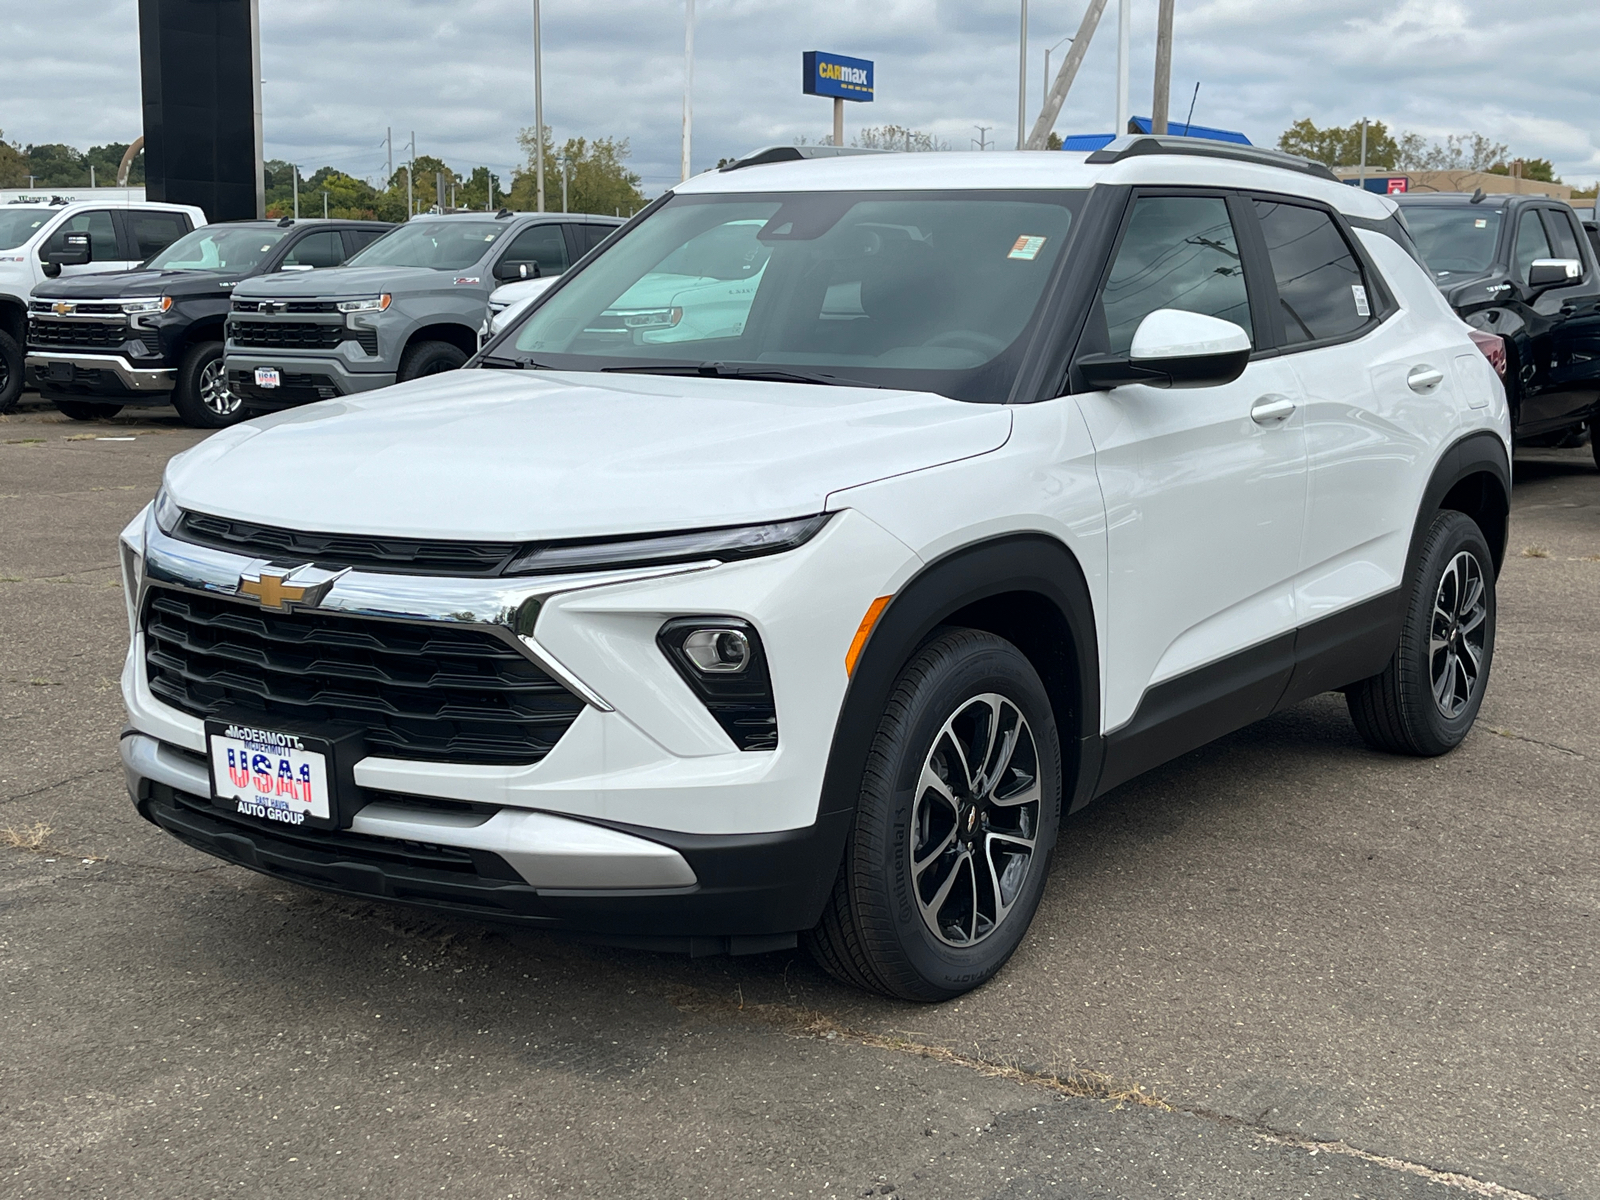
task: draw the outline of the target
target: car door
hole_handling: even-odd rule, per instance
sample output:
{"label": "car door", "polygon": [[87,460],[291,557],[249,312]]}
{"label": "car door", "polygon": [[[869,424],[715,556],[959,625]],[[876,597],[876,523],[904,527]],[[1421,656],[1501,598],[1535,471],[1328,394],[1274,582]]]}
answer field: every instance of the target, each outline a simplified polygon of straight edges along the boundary
{"label": "car door", "polygon": [[1535,261],[1556,257],[1539,209],[1531,205],[1520,210],[1512,235],[1511,268],[1513,292],[1505,304],[1515,318],[1511,331],[1519,389],[1520,408],[1515,417],[1518,435],[1557,430],[1571,423],[1573,410],[1582,411],[1584,404],[1559,377],[1561,350],[1567,339],[1564,326],[1571,312],[1564,312],[1563,288],[1532,295],[1529,290],[1530,269]]}
{"label": "car door", "polygon": [[1537,404],[1541,420],[1557,426],[1574,424],[1590,416],[1600,398],[1600,277],[1586,239],[1577,228],[1572,214],[1556,206],[1538,208],[1553,258],[1577,260],[1582,266],[1582,276],[1570,286],[1548,290],[1533,300],[1533,311],[1551,322],[1548,334],[1548,361],[1538,365],[1548,373]]}
{"label": "car door", "polygon": [[1179,308],[1233,321],[1250,333],[1257,352],[1237,381],[1216,387],[1166,390],[1137,384],[1076,397],[1094,444],[1107,521],[1106,676],[1105,729],[1110,732],[1128,723],[1152,688],[1171,685],[1154,705],[1183,709],[1223,701],[1222,725],[1193,725],[1184,749],[1270,712],[1290,674],[1295,619],[1291,582],[1298,566],[1305,509],[1306,451],[1294,372],[1271,349],[1260,281],[1237,226],[1255,218],[1239,199],[1219,192],[1135,194],[1077,353],[1126,352],[1141,319],[1159,308]]}
{"label": "car door", "polygon": [[[1297,696],[1324,690],[1316,671],[1338,667],[1317,659],[1323,641],[1361,634],[1325,623],[1340,613],[1356,614],[1363,602],[1394,594],[1402,582],[1419,494],[1435,453],[1455,423],[1453,361],[1462,341],[1432,313],[1407,313],[1341,221],[1328,207],[1297,198],[1253,197],[1275,293],[1274,316],[1283,363],[1294,370],[1303,399],[1308,455],[1307,520],[1294,601],[1302,634],[1297,656],[1308,663],[1293,685]],[[1420,268],[1413,268],[1414,281],[1433,286]],[[1381,627],[1386,611],[1368,614]]]}
{"label": "car door", "polygon": [[44,242],[39,251],[40,262],[48,262],[50,253],[66,250],[65,236],[69,233],[88,233],[90,240],[90,263],[62,265],[60,277],[127,269],[138,264],[129,260],[118,236],[112,212],[108,210],[87,210],[73,214],[61,222]]}

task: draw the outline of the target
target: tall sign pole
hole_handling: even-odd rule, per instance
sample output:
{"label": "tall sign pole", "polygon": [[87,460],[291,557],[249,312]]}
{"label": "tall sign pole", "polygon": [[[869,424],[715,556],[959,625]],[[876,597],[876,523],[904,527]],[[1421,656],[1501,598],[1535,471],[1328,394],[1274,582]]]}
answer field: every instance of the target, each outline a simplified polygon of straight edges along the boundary
{"label": "tall sign pole", "polygon": [[1023,151],[1026,141],[1026,109],[1028,18],[1028,0],[1021,0],[1020,9],[1018,98],[1016,148]]}
{"label": "tall sign pole", "polygon": [[1154,91],[1152,110],[1152,132],[1157,135],[1164,135],[1168,133],[1173,36],[1174,0],[1159,0]]}
{"label": "tall sign pole", "polygon": [[1117,56],[1116,111],[1115,136],[1122,136],[1128,132],[1127,127],[1131,116],[1129,78],[1131,0],[1119,0]]}
{"label": "tall sign pole", "polygon": [[[543,142],[544,128],[542,105],[542,61],[540,0],[533,0],[533,44],[536,140],[535,159],[536,191],[536,212],[546,212]],[[492,196],[493,186],[491,177],[490,191]]]}
{"label": "tall sign pole", "polygon": [[694,51],[694,0],[685,0],[685,44],[683,110],[681,157],[681,178],[687,181],[691,172],[692,104],[693,57]]}
{"label": "tall sign pole", "polygon": [[1108,0],[1089,0],[1083,19],[1064,60],[1026,143],[1026,149],[1040,150],[1045,148],[1067,94],[1071,87]]}

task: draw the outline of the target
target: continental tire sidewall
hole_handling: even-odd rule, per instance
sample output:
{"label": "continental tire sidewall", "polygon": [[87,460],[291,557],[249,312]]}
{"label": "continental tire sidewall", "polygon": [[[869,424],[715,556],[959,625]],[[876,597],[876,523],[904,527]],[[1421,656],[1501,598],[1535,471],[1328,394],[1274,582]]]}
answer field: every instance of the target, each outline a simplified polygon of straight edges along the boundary
{"label": "continental tire sidewall", "polygon": [[[870,807],[884,826],[877,841],[884,851],[883,861],[862,865],[887,887],[887,909],[896,949],[914,973],[916,994],[886,978],[892,992],[916,999],[945,999],[975,988],[999,971],[1024,938],[1043,893],[1060,819],[1062,777],[1059,739],[1047,694],[1035,671],[1020,651],[994,635],[961,629],[934,639],[896,687],[872,756],[892,772],[892,794],[874,796]],[[969,949],[952,946],[938,939],[923,920],[914,892],[910,863],[910,829],[918,779],[936,735],[959,705],[986,691],[1001,694],[1016,704],[1035,734],[1044,791],[1036,849],[1025,886],[1010,914],[990,936]]]}
{"label": "continental tire sidewall", "polygon": [[[1433,756],[1450,751],[1465,738],[1476,718],[1489,681],[1494,653],[1497,603],[1493,559],[1487,541],[1476,523],[1463,514],[1447,510],[1439,515],[1429,533],[1419,565],[1417,585],[1403,632],[1398,666],[1402,702],[1413,719],[1409,724],[1422,752]],[[1464,550],[1476,557],[1484,579],[1486,614],[1482,665],[1475,691],[1456,718],[1446,717],[1434,700],[1429,649],[1434,604],[1444,572],[1454,557]]]}

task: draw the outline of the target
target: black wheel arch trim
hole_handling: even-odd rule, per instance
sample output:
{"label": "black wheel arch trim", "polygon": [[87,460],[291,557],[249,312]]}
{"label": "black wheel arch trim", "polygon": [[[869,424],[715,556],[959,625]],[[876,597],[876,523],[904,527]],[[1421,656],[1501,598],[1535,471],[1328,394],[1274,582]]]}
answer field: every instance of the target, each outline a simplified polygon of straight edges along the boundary
{"label": "black wheel arch trim", "polygon": [[1475,430],[1452,443],[1439,458],[1422,493],[1406,558],[1406,579],[1410,578],[1419,559],[1423,542],[1435,516],[1444,508],[1456,508],[1444,502],[1454,493],[1464,499],[1456,489],[1476,477],[1489,476],[1496,485],[1495,491],[1480,495],[1479,503],[1490,508],[1498,528],[1486,528],[1482,519],[1478,522],[1493,555],[1496,576],[1503,565],[1509,529],[1508,520],[1513,477],[1509,452],[1500,436],[1492,430]]}

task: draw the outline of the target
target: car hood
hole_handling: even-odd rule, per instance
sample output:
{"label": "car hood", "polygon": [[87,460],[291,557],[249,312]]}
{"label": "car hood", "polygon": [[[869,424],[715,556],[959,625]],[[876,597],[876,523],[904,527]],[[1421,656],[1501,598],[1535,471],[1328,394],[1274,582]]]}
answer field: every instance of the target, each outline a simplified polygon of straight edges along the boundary
{"label": "car hood", "polygon": [[447,290],[459,280],[469,280],[474,285],[480,282],[480,273],[475,266],[459,272],[441,271],[425,268],[389,267],[358,267],[323,267],[316,270],[269,274],[248,280],[235,289],[235,296],[260,298],[309,297],[321,298],[361,296],[384,292],[414,294],[436,289]]}
{"label": "car hood", "polygon": [[34,297],[46,299],[73,299],[80,300],[165,295],[188,295],[218,291],[225,282],[239,279],[239,273],[207,270],[131,270],[77,275],[42,282],[33,291]]}
{"label": "car hood", "polygon": [[743,380],[492,370],[461,371],[290,410],[233,426],[170,461],[165,482],[170,495],[183,508],[300,530],[439,538],[517,541],[596,536],[750,523],[820,512],[832,491],[993,451],[1005,443],[1011,428],[1010,410],[922,393]]}

